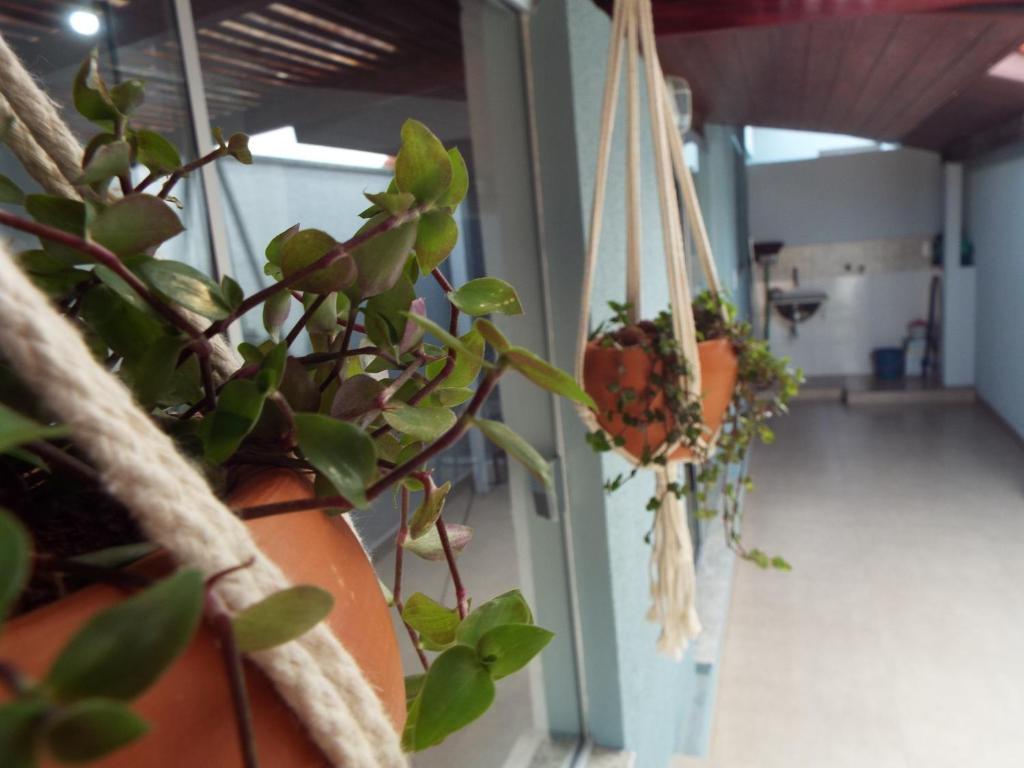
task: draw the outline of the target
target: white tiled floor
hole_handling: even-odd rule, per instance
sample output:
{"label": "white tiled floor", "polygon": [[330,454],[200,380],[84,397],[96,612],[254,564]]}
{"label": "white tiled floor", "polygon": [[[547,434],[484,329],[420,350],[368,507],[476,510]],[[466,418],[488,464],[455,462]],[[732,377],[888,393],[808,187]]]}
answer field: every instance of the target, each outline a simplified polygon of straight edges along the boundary
{"label": "white tiled floor", "polygon": [[786,556],[795,566],[790,574],[764,573],[746,564],[738,565],[723,658],[710,759],[679,764],[735,768],[1021,768],[1024,756],[1024,449],[978,405],[845,406],[806,402],[779,424],[776,445],[755,452],[752,470],[758,489],[747,498],[747,542]]}

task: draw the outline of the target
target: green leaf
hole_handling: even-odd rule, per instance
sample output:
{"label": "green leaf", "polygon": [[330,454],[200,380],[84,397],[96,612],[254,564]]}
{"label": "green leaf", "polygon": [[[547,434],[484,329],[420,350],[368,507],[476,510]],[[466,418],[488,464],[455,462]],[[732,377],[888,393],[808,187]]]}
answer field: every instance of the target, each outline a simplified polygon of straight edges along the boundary
{"label": "green leaf", "polygon": [[[104,265],[98,264],[93,270],[93,274],[105,285],[117,293],[119,297],[139,311],[155,318],[155,314],[152,308],[121,275]],[[142,264],[141,260],[136,267]]]}
{"label": "green leaf", "polygon": [[132,544],[118,545],[90,552],[70,558],[73,562],[108,568],[119,568],[132,563],[158,550],[158,546],[150,542],[140,542]]}
{"label": "green leaf", "polygon": [[278,390],[283,380],[289,348],[285,342],[280,342],[272,347],[267,353],[261,363],[260,370],[255,378],[258,387],[268,395]]}
{"label": "green leaf", "polygon": [[596,409],[596,405],[590,396],[582,390],[573,378],[568,374],[521,347],[511,347],[501,353],[513,368],[542,388],[592,409]]}
{"label": "green leaf", "polygon": [[362,508],[368,504],[365,494],[366,487],[373,477],[376,469],[376,451],[373,441],[366,432],[353,424],[316,413],[295,413],[294,417],[298,435],[298,444],[305,458],[330,481],[339,494],[355,506]]}
{"label": "green leaf", "polygon": [[83,172],[76,181],[76,184],[95,184],[107,182],[112,178],[128,174],[130,170],[130,162],[131,148],[127,141],[113,141],[98,148],[91,157]]}
{"label": "green leaf", "polygon": [[224,275],[221,279],[220,290],[220,294],[223,300],[230,309],[235,310],[245,300],[244,292],[238,282],[229,275]]}
{"label": "green leaf", "polygon": [[515,289],[505,281],[490,276],[471,280],[448,294],[448,298],[458,309],[472,316],[484,315],[496,312],[509,315],[522,314],[523,310]]}
{"label": "green leaf", "polygon": [[468,345],[425,316],[413,313],[404,313],[405,317],[433,335],[445,345],[456,350],[457,358],[465,356],[468,361],[480,361],[481,365],[491,366],[482,360],[480,351],[476,352]]}
{"label": "green leaf", "polygon": [[[337,246],[336,240],[325,232],[315,229],[300,230],[286,238],[281,246],[281,264],[282,274],[287,277],[317,261]],[[353,284],[356,278],[355,264],[350,256],[343,256],[336,259],[330,266],[316,271],[300,280],[293,287],[299,290],[312,293],[327,293],[343,290]]]}
{"label": "green leaf", "polygon": [[38,730],[46,715],[49,704],[41,698],[26,697],[12,700],[0,705],[0,754],[3,758],[4,768],[37,768],[36,751],[36,739]]}
{"label": "green leaf", "polygon": [[295,224],[275,236],[268,244],[265,250],[265,255],[269,263],[278,266],[281,264],[282,251],[284,243],[300,230],[300,224]]}
{"label": "green leaf", "polygon": [[374,297],[367,302],[364,313],[368,335],[374,344],[386,350],[391,348],[402,339],[407,321],[405,317],[416,297],[414,286],[408,278],[401,276],[389,290]]}
{"label": "green leaf", "polygon": [[147,129],[137,129],[135,133],[137,156],[137,161],[152,172],[159,174],[167,174],[174,171],[182,165],[180,155],[175,145],[160,134]]}
{"label": "green leaf", "polygon": [[436,200],[449,189],[453,176],[452,162],[442,143],[424,124],[416,120],[410,119],[403,124],[401,131],[401,147],[395,162],[395,181],[400,192],[412,193],[419,202],[430,202]]}
{"label": "green leaf", "polygon": [[198,624],[202,610],[204,595],[202,575],[196,570],[182,570],[116,605],[93,616],[67,643],[49,672],[46,683],[60,701],[71,702],[90,697],[102,697],[123,700],[133,699],[155,682],[189,644]]}
{"label": "green leaf", "polygon": [[124,115],[128,115],[144,102],[145,93],[143,81],[136,79],[130,79],[117,84],[110,91],[111,100],[116,108]]}
{"label": "green leaf", "polygon": [[400,403],[393,403],[388,406],[383,415],[385,420],[392,428],[401,433],[420,441],[427,442],[432,441],[444,433],[456,423],[456,415],[448,408],[424,406],[415,407]]}
{"label": "green leaf", "polygon": [[472,398],[475,394],[475,390],[467,388],[440,387],[432,392],[428,399],[424,401],[430,404],[438,405],[450,408],[466,402]]}
{"label": "green leaf", "polygon": [[11,179],[4,175],[0,174],[0,203],[11,204],[23,204],[25,197],[24,192]]}
{"label": "green leaf", "polygon": [[424,594],[417,592],[410,596],[406,601],[402,615],[403,620],[416,631],[437,645],[445,646],[454,642],[456,630],[460,622],[457,611],[445,607]]}
{"label": "green leaf", "polygon": [[510,348],[510,344],[508,340],[492,322],[484,318],[478,318],[474,323],[474,329],[478,331],[483,338],[489,343],[500,353],[504,353]]}
{"label": "green leaf", "polygon": [[118,200],[101,212],[91,226],[91,236],[119,256],[129,256],[144,252],[161,244],[183,231],[183,227],[178,217],[162,199],[146,194],[134,194]]}
{"label": "green leaf", "polygon": [[0,507],[0,623],[5,618],[11,606],[15,603],[24,587],[28,577],[31,554],[29,535],[18,519]]}
{"label": "green leaf", "polygon": [[480,659],[488,668],[493,679],[497,680],[512,674],[523,667],[547,645],[554,636],[551,631],[529,624],[507,624],[494,627],[482,634],[477,645],[477,652]]}
{"label": "green leaf", "polygon": [[119,115],[108,90],[99,73],[97,50],[93,49],[76,74],[73,86],[73,102],[76,109],[83,117],[109,130]]}
{"label": "green leaf", "polygon": [[445,651],[431,664],[417,699],[416,716],[410,717],[403,735],[403,746],[412,751],[418,751],[440,743],[449,735],[467,725],[481,715],[490,707],[495,695],[494,683],[487,669],[478,659],[474,649],[463,646],[455,646]]}
{"label": "green leaf", "polygon": [[[458,338],[463,349],[468,350],[469,354],[457,354],[454,366],[450,374],[442,383],[443,388],[460,390],[472,384],[478,376],[484,357],[484,339],[475,328]],[[446,363],[445,358],[434,362],[427,366],[427,374],[431,379],[440,374]],[[440,401],[441,405],[453,405],[458,403]]]}
{"label": "green leaf", "polygon": [[229,138],[227,142],[228,153],[238,161],[243,164],[252,164],[252,155],[248,146],[249,136],[243,133],[234,133]]}
{"label": "green leaf", "polygon": [[155,340],[167,334],[164,326],[152,313],[140,310],[124,299],[115,291],[103,284],[88,290],[82,301],[80,315],[88,327],[114,351],[124,356],[127,361],[141,357]]}
{"label": "green leaf", "polygon": [[[26,195],[24,202],[27,212],[39,223],[54,227],[80,238],[85,239],[87,212],[85,204],[79,201],[39,194]],[[46,252],[56,257],[66,260],[68,265],[91,263],[92,259],[81,251],[70,246],[40,238]]]}
{"label": "green leaf", "polygon": [[66,435],[68,432],[67,428],[60,426],[49,426],[41,425],[0,403],[0,453],[5,452],[14,447],[38,440],[43,440]]}
{"label": "green leaf", "polygon": [[370,412],[379,410],[377,399],[385,385],[381,382],[366,374],[357,374],[342,381],[333,400],[330,413],[334,417],[346,420],[353,420]]}
{"label": "green leaf", "polygon": [[451,489],[451,482],[447,481],[440,486],[429,488],[411,519],[409,526],[409,535],[414,539],[419,538],[434,527],[443,510],[447,496]]}
{"label": "green leaf", "polygon": [[[372,297],[390,290],[402,276],[407,259],[415,243],[417,225],[417,221],[409,221],[396,228],[391,229],[378,234],[353,250],[352,255],[358,274],[355,285],[350,292],[350,297],[356,299]],[[385,212],[370,218],[356,233],[361,234],[381,225],[391,217]]]}
{"label": "green leaf", "polygon": [[524,465],[528,471],[542,482],[546,488],[551,488],[553,480],[550,464],[524,439],[502,422],[478,418],[474,418],[471,423],[478,428],[493,442]]}
{"label": "green leaf", "polygon": [[456,146],[448,150],[448,154],[452,168],[452,180],[447,190],[437,201],[438,207],[456,208],[466,196],[469,186],[469,177],[465,161],[460,151]]}
{"label": "green leaf", "polygon": [[216,409],[204,418],[199,427],[199,434],[203,442],[205,459],[214,464],[220,464],[232,456],[245,438],[256,425],[263,410],[267,392],[252,379],[235,379],[228,382],[220,392]]}
{"label": "green leaf", "polygon": [[139,268],[142,277],[166,299],[209,319],[218,320],[227,316],[230,311],[218,285],[204,273],[182,262],[158,259],[151,259],[142,263]]}
{"label": "green leaf", "polygon": [[383,211],[391,215],[396,215],[408,211],[416,202],[415,198],[412,194],[406,193],[392,193],[385,192],[381,193],[364,193],[365,197],[379,209],[375,214]]}
{"label": "green leaf", "polygon": [[331,594],[315,586],[301,585],[279,591],[250,606],[232,619],[232,624],[238,649],[243,652],[252,652],[264,650],[286,643],[304,634],[328,616],[335,602]]}
{"label": "green leaf", "polygon": [[[445,556],[440,538],[436,527],[431,527],[418,538],[407,537],[402,544],[403,548],[424,559],[434,561],[444,560]],[[445,523],[446,530],[452,550],[456,556],[463,551],[471,540],[473,533],[471,527],[453,523]]]}
{"label": "green leaf", "polygon": [[47,724],[44,737],[49,750],[59,761],[69,763],[86,762],[96,760],[136,740],[148,731],[148,725],[127,706],[119,701],[96,698],[81,701],[61,709]]}
{"label": "green leaf", "polygon": [[418,222],[415,249],[417,262],[423,274],[428,274],[445,260],[456,245],[459,233],[458,228],[451,214],[445,211],[428,211],[421,216]]}
{"label": "green leaf", "polygon": [[409,675],[404,678],[407,705],[418,695],[422,687],[426,677],[425,673]]}
{"label": "green leaf", "polygon": [[167,387],[171,384],[180,355],[187,342],[180,336],[162,336],[151,344],[141,357],[131,361],[126,361],[123,370],[131,385],[137,400],[147,409],[155,405]]}
{"label": "green leaf", "polygon": [[292,295],[288,290],[280,290],[272,295],[263,303],[263,325],[268,334],[275,339],[280,338],[280,331],[290,314]]}
{"label": "green leaf", "polygon": [[511,624],[533,624],[533,617],[529,606],[519,590],[510,590],[475,608],[461,623],[455,636],[459,643],[475,648],[482,637],[495,627]]}

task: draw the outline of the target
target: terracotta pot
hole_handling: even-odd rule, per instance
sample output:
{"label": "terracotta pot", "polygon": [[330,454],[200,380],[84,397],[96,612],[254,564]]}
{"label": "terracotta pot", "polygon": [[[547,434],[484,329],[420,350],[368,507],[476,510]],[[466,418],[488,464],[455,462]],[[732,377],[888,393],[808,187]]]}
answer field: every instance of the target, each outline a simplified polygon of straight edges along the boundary
{"label": "terracotta pot", "polygon": [[[587,345],[584,364],[584,388],[598,406],[597,419],[602,428],[612,436],[625,437],[623,449],[640,461],[646,446],[651,454],[661,447],[674,423],[673,415],[666,413],[666,420],[637,427],[625,425],[619,412],[609,416],[609,411],[616,410],[617,395],[608,389],[612,385],[632,389],[638,393],[650,388],[656,391],[649,403],[636,401],[625,408],[626,415],[641,418],[648,408],[657,411],[665,409],[665,397],[661,388],[648,384],[652,374],[660,374],[664,366],[651,352],[639,346],[630,346],[619,349],[602,347],[597,340]],[[738,360],[729,339],[715,339],[698,343],[698,351],[701,368],[703,421],[708,435],[717,435],[731,401],[738,373]],[[692,451],[682,446],[672,452],[670,459],[677,460],[692,458]]]}
{"label": "terracotta pot", "polygon": [[[399,731],[405,722],[403,673],[391,617],[371,564],[350,526],[341,518],[330,518],[314,510],[257,519],[248,524],[263,551],[283,569],[293,582],[319,585],[333,594],[336,603],[327,621],[381,696],[387,710]],[[191,645],[170,670],[132,705],[150,724],[152,730],[140,740],[91,765],[97,768],[179,768],[183,766],[240,766],[242,761],[222,658],[213,633],[203,625]],[[0,637],[0,657],[14,660],[20,668],[37,679],[43,676],[68,638],[94,613],[123,599],[124,593],[111,586],[92,586],[12,621]],[[252,707],[258,754],[262,765],[287,768],[323,766],[327,763],[286,704],[275,693],[271,684],[253,664],[246,663],[246,680]],[[287,470],[270,470],[250,476],[229,499],[231,505],[246,506],[312,497],[312,486],[302,476]]]}

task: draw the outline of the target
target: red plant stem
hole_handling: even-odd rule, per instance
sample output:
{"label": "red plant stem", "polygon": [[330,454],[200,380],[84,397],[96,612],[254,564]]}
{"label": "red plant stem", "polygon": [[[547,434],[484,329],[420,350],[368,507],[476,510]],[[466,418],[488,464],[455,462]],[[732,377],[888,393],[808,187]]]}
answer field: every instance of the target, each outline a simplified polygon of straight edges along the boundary
{"label": "red plant stem", "polygon": [[226,317],[212,324],[204,333],[208,338],[219,334],[238,318],[280,291],[292,287],[308,276],[328,267],[341,258],[350,255],[351,251],[380,234],[393,230],[407,223],[418,220],[423,213],[433,208],[433,203],[424,203],[392,217],[336,246],[315,261],[248,297]]}
{"label": "red plant stem", "polygon": [[90,242],[62,230],[22,218],[5,211],[0,211],[0,223],[76,249],[112,271],[128,284],[156,313],[192,339],[192,347],[199,358],[207,400],[214,401],[209,361],[210,345],[208,338],[197,331],[187,319],[172,306],[162,301],[132,272],[127,268],[115,254],[98,243]]}
{"label": "red plant stem", "polygon": [[[494,388],[504,371],[504,366],[499,366],[487,374],[468,406],[453,426],[436,441],[368,487],[365,498],[372,500],[399,481],[415,471],[426,462],[458,441],[470,427],[471,421]],[[351,503],[342,496],[336,495],[240,508],[235,510],[245,519],[254,519],[267,516],[311,509],[336,508],[346,511],[352,508]]]}
{"label": "red plant stem", "polygon": [[456,594],[457,604],[460,619],[464,619],[468,612],[468,597],[457,566],[455,556],[451,546],[443,518],[439,516],[435,524],[442,546],[452,579]]}
{"label": "red plant stem", "polygon": [[366,346],[338,352],[314,353],[295,358],[296,362],[305,365],[319,365],[327,362],[331,362],[341,358],[364,355],[375,355],[383,358],[392,364],[398,364],[396,359],[376,347],[370,346]]}
{"label": "red plant stem", "polygon": [[404,607],[402,600],[402,582],[404,549],[403,544],[408,533],[409,490],[403,487],[401,493],[400,518],[400,524],[395,543],[395,568],[394,583],[392,592],[394,605],[406,629],[411,642],[418,656],[423,669],[428,670],[429,662],[421,646],[415,630],[403,619]]}
{"label": "red plant stem", "polygon": [[[366,331],[365,326],[361,324],[357,323],[352,323],[353,330],[360,333],[365,333]],[[348,324],[347,320],[339,318],[337,322],[340,326],[344,327]]]}
{"label": "red plant stem", "polygon": [[329,294],[319,294],[305,311],[288,334],[285,340],[287,349],[291,346],[305,327],[312,316],[324,302],[327,298]]}
{"label": "red plant stem", "polygon": [[237,646],[231,618],[225,613],[217,611],[211,620],[219,639],[231,694],[239,743],[245,768],[258,768],[259,763],[256,750],[251,709],[247,693],[241,655]]}
{"label": "red plant stem", "polygon": [[[454,368],[456,360],[456,353],[453,348],[449,348],[446,362],[441,371],[422,388],[411,396],[408,401],[409,405],[415,405],[430,394],[446,379],[450,376]],[[450,301],[449,333],[454,336],[458,336],[459,309]],[[452,291],[451,285],[437,267],[431,273],[446,295]]]}
{"label": "red plant stem", "polygon": [[[189,163],[174,171],[164,184],[157,196],[164,200],[180,179],[195,170],[228,154],[227,147],[218,147],[207,154]],[[135,191],[141,191],[141,184],[140,188]]]}
{"label": "red plant stem", "polygon": [[323,392],[340,373],[342,365],[344,359],[343,355],[347,352],[350,344],[356,318],[358,311],[358,304],[354,302],[351,306],[347,317],[347,321],[345,325],[340,347],[337,351],[338,355],[329,373],[320,386],[320,391]]}

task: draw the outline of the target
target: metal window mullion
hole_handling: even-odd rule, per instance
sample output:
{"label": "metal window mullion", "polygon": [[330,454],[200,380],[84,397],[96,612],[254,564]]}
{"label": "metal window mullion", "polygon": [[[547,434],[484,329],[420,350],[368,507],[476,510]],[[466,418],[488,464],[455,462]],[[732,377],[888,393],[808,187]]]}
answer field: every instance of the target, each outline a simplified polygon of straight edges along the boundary
{"label": "metal window mullion", "polygon": [[[187,95],[195,144],[199,157],[214,149],[194,19],[190,0],[172,0],[177,27]],[[232,274],[223,195],[220,178],[214,164],[206,164],[200,170],[200,177],[206,202],[207,222],[213,258],[212,268],[216,279]],[[237,324],[227,329],[228,337],[232,344],[237,344],[240,340]]]}

